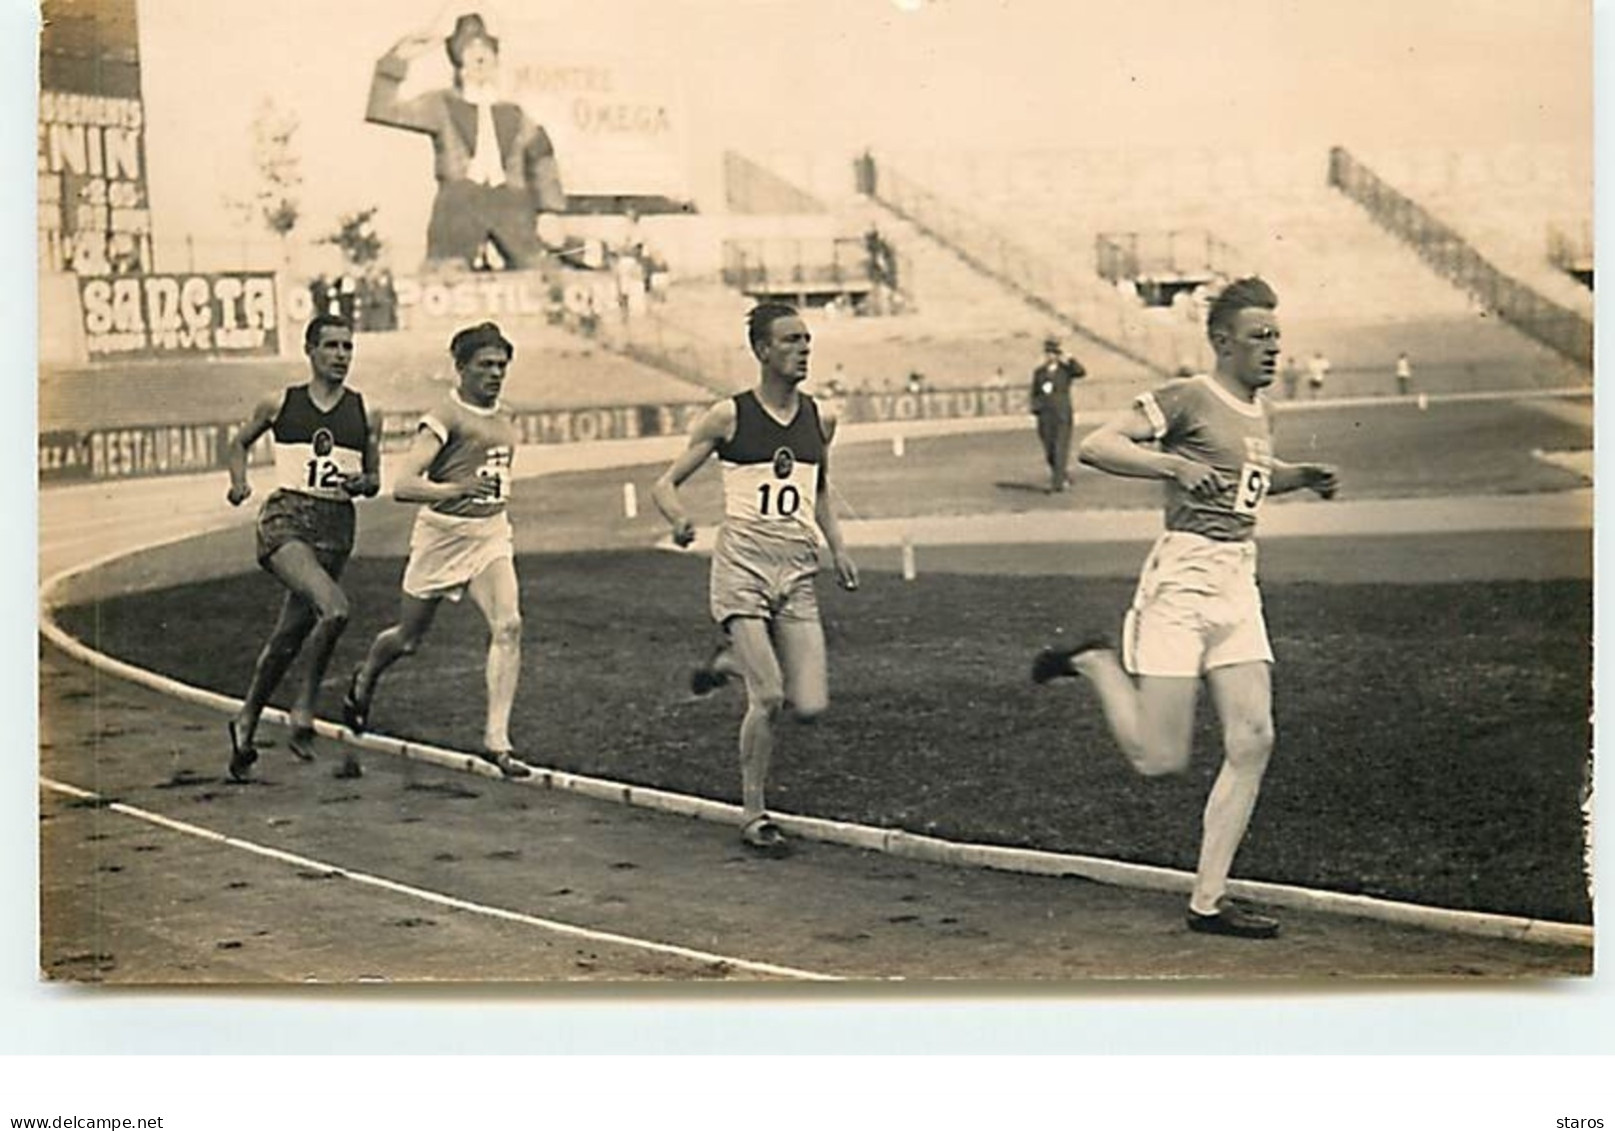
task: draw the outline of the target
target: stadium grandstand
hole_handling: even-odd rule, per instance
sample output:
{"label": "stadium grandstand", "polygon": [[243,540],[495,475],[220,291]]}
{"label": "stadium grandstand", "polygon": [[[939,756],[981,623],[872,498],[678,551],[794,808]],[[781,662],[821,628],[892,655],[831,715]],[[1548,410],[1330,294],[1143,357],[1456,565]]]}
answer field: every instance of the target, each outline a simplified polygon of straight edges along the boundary
{"label": "stadium grandstand", "polygon": [[[1223,278],[1258,271],[1285,295],[1286,354],[1330,358],[1332,394],[1382,393],[1399,352],[1416,358],[1421,388],[1435,393],[1585,384],[1586,365],[1547,346],[1442,273],[1331,180],[1327,149],[1271,153],[1052,151],[1003,154],[850,154],[836,160],[772,151],[723,154],[724,206],[714,214],[631,217],[576,217],[549,273],[517,282],[496,272],[401,279],[382,328],[360,335],[361,385],[400,413],[420,409],[440,390],[448,372],[440,341],[453,318],[481,312],[503,320],[522,348],[507,396],[521,409],[550,410],[701,401],[745,384],[751,368],[734,335],[749,301],[776,296],[808,307],[817,329],[815,379],[854,396],[912,389],[1018,386],[1043,334],[1065,333],[1091,375],[1081,398],[1088,407],[1116,404],[1150,379],[1204,366],[1203,293]],[[1565,152],[1472,154],[1390,152],[1378,161],[1385,178],[1445,217],[1487,257],[1551,303],[1584,318],[1591,310],[1590,269],[1583,251],[1587,179]],[[169,361],[88,357],[72,276],[42,276],[41,431],[52,432],[140,423],[157,400],[185,423],[232,419],[264,385],[294,379],[302,362],[293,356]],[[353,268],[327,240],[294,246],[259,239],[224,246],[173,236],[152,243],[157,269],[180,275],[273,271],[288,326],[314,308],[308,296],[325,292],[333,309],[354,309],[339,287]],[[206,381],[187,375],[193,364],[206,364]]]}

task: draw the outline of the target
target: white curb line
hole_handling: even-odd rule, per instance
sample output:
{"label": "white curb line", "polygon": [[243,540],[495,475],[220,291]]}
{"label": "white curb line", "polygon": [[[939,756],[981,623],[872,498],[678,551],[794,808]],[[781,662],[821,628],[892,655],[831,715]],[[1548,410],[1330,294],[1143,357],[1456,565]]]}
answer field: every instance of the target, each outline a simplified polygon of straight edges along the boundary
{"label": "white curb line", "polygon": [[[1195,878],[1185,871],[1073,854],[952,841],[905,831],[770,811],[781,826],[800,837],[927,862],[1057,877],[1078,877],[1119,886],[1188,894]],[[1595,935],[1591,926],[1497,914],[1447,909],[1268,882],[1232,880],[1232,894],[1286,908],[1342,914],[1429,929],[1551,945],[1592,947]],[[740,806],[659,789],[536,766],[532,778],[509,783],[562,791],[600,800],[736,826],[742,822]],[[61,628],[47,603],[40,614],[42,635],[73,658],[112,675],[190,703],[224,712],[234,712],[240,700],[189,685],[116,659],[87,646]],[[477,755],[379,734],[356,735],[343,725],[316,719],[317,734],[367,750],[491,778],[503,778],[498,769]],[[286,723],[286,712],[268,707],[263,716],[273,723]],[[52,577],[45,587],[47,597],[57,584],[86,566]]]}
{"label": "white curb line", "polygon": [[[1090,856],[953,841],[904,831],[770,811],[782,827],[806,839],[877,851],[908,859],[1047,876],[1069,876],[1146,890],[1186,893],[1192,889],[1193,873]],[[1234,880],[1229,883],[1233,895],[1291,909],[1328,912],[1429,929],[1549,945],[1593,947],[1592,926],[1500,914],[1441,908],[1271,882]],[[128,681],[209,709],[233,713],[241,701],[177,681],[101,653],[68,634],[55,620],[55,594],[68,580],[130,555],[196,537],[195,530],[110,554],[56,573],[41,583],[40,630],[47,640],[78,661]],[[564,791],[592,798],[732,825],[741,824],[740,807],[689,795],[535,766],[533,778],[509,783]],[[344,726],[316,719],[316,733],[367,750],[489,777],[503,777],[497,768],[475,755],[377,734],[356,735]],[[274,723],[286,723],[286,712],[268,707],[262,716]],[[1583,390],[1543,390],[1537,396],[1582,395]],[[1451,399],[1491,399],[1487,394],[1475,394]]]}

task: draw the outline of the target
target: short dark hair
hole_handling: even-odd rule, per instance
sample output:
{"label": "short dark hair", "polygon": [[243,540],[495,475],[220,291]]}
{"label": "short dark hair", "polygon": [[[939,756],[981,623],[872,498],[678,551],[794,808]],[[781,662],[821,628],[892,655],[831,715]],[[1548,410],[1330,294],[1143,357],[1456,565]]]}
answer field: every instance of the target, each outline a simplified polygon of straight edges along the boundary
{"label": "short dark hair", "polygon": [[306,325],[304,336],[304,345],[305,351],[311,350],[319,344],[323,330],[327,328],[343,328],[352,333],[354,329],[352,321],[344,316],[327,313],[321,313],[312,318]]}
{"label": "short dark hair", "polygon": [[760,303],[749,311],[747,317],[747,326],[748,340],[754,352],[770,343],[770,328],[774,322],[787,317],[799,317],[799,311],[793,306],[784,302],[766,301]]}
{"label": "short dark hair", "polygon": [[1236,280],[1227,285],[1211,302],[1208,311],[1206,327],[1208,337],[1213,337],[1220,331],[1228,331],[1240,311],[1252,308],[1270,310],[1276,309],[1278,302],[1277,295],[1269,284],[1257,275]]}
{"label": "short dark hair", "polygon": [[458,331],[451,340],[450,351],[456,365],[464,365],[481,349],[492,347],[502,348],[509,361],[514,359],[514,346],[502,333],[501,329],[494,322],[484,322]]}

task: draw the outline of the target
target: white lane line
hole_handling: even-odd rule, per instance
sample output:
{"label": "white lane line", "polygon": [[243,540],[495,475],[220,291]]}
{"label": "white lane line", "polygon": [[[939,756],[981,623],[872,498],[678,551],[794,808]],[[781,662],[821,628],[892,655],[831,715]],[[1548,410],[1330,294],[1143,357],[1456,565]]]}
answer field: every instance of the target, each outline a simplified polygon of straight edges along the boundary
{"label": "white lane line", "polygon": [[440,906],[533,927],[561,935],[661,954],[701,963],[721,965],[766,975],[810,981],[842,981],[839,976],[735,957],[593,929],[474,902],[233,837],[120,802],[110,801],[95,793],[41,775],[40,782],[47,789],[80,800],[96,802],[117,813],[187,835],[302,868],[332,873],[353,881]]}
{"label": "white lane line", "polygon": [[[983,867],[1027,874],[1074,875],[1131,888],[1187,893],[1192,885],[1191,873],[1088,856],[947,841],[897,829],[885,829],[781,813],[776,816],[786,830],[816,840],[947,865]],[[1456,933],[1555,945],[1593,947],[1593,927],[1493,913],[1456,910],[1267,882],[1235,880],[1229,885],[1234,894],[1288,908],[1329,912]],[[70,578],[124,556],[120,551],[61,572],[42,584],[40,628],[44,637],[72,658],[140,686],[214,710],[234,711],[240,701],[152,672],[101,653],[68,634],[54,619],[54,598],[57,588]],[[715,801],[535,766],[535,776],[522,785],[565,791],[610,802],[737,825],[739,807]],[[355,736],[343,726],[316,719],[317,733],[367,749],[494,778],[498,771],[473,755],[375,734]],[[285,723],[285,712],[271,707],[263,715],[271,723]]]}
{"label": "white lane line", "polygon": [[[981,867],[1028,874],[1073,875],[1138,889],[1187,892],[1193,880],[1190,873],[1087,856],[951,842],[899,830],[874,828],[815,818],[778,814],[783,827],[813,839],[937,863]],[[1335,913],[1441,931],[1537,943],[1592,948],[1594,935],[1592,926],[1489,913],[1455,910],[1258,881],[1233,881],[1234,894],[1286,907]],[[54,619],[58,592],[65,582],[134,553],[185,540],[197,532],[150,538],[57,571],[40,584],[40,629],[45,638],[76,660],[120,678],[214,710],[234,711],[240,700],[189,685],[115,659],[70,636]],[[735,824],[738,806],[537,767],[537,775],[528,784],[670,813]],[[354,736],[344,727],[316,719],[319,734],[373,750],[492,777],[498,774],[474,756],[376,735]],[[1590,388],[1573,388],[1520,393],[1452,395],[1450,401],[1589,396]],[[1357,403],[1349,401],[1302,402],[1291,407],[1307,410]],[[269,722],[285,722],[285,713],[271,707],[263,716]],[[1387,403],[1385,398],[1364,398],[1363,404]],[[1578,500],[1592,492],[1568,492]],[[538,475],[572,468],[551,468]]]}

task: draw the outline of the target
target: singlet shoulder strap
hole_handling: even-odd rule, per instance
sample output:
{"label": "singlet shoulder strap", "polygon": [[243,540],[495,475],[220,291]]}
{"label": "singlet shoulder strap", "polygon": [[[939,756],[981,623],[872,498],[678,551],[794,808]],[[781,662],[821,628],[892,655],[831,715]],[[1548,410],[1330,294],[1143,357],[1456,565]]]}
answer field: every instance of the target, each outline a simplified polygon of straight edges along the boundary
{"label": "singlet shoulder strap", "polygon": [[824,428],[823,418],[816,400],[813,396],[803,393],[800,396],[804,406],[804,410],[807,416],[812,422],[815,431],[821,442],[828,442],[829,438]]}

